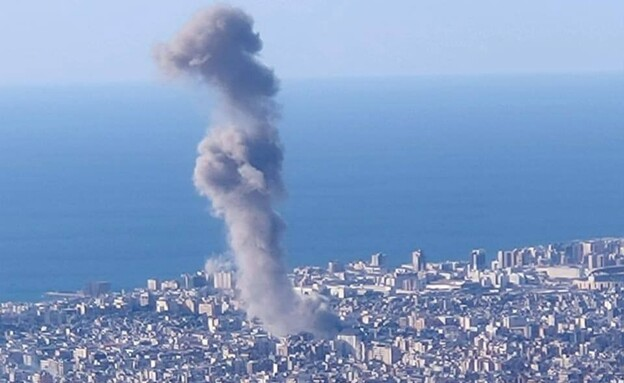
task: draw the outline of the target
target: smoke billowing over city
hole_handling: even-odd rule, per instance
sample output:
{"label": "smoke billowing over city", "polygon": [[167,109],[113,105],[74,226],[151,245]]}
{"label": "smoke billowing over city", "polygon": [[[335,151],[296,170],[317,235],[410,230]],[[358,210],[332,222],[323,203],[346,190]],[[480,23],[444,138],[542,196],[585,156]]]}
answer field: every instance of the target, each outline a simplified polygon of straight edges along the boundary
{"label": "smoke billowing over city", "polygon": [[249,315],[258,317],[267,329],[277,334],[284,334],[305,331],[320,336],[331,336],[339,327],[338,318],[329,312],[321,300],[300,296],[292,288],[285,269],[282,238],[286,226],[272,204],[285,193],[281,175],[283,151],[276,125],[278,114],[274,96],[278,90],[278,82],[272,70],[257,59],[263,43],[253,28],[253,20],[241,10],[226,6],[216,6],[199,13],[168,43],[158,46],[155,52],[157,62],[166,74],[174,76],[184,75],[217,89],[221,101],[215,114],[217,121],[199,145],[199,152],[194,172],[194,183],[199,192],[211,200],[214,215],[224,220],[227,226],[229,244],[234,255],[238,270],[237,284]]}

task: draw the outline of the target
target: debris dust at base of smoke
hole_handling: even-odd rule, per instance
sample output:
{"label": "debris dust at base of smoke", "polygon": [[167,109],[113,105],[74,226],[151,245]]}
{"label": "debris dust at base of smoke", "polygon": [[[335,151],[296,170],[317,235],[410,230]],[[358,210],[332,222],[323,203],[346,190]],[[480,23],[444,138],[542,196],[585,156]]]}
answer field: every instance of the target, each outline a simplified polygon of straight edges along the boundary
{"label": "debris dust at base of smoke", "polygon": [[233,257],[230,253],[223,253],[221,254],[213,254],[207,258],[204,264],[204,272],[206,276],[212,276],[216,273],[223,272],[235,272],[235,267]]}
{"label": "debris dust at base of smoke", "polygon": [[211,200],[214,215],[224,220],[227,227],[229,244],[237,265],[237,284],[249,315],[258,318],[268,330],[278,335],[305,331],[320,336],[331,336],[339,330],[340,322],[321,299],[298,296],[287,276],[281,239],[286,226],[273,207],[275,200],[285,194],[281,176],[283,153],[282,146],[275,123],[278,117],[277,105],[273,97],[278,91],[278,82],[272,70],[260,62],[257,56],[263,46],[259,35],[253,31],[253,20],[240,9],[219,5],[198,13],[169,43],[160,45],[155,49],[155,57],[164,73],[174,76],[184,75],[217,89],[220,99],[218,110],[219,119],[199,145],[194,176],[194,183],[199,192]]}

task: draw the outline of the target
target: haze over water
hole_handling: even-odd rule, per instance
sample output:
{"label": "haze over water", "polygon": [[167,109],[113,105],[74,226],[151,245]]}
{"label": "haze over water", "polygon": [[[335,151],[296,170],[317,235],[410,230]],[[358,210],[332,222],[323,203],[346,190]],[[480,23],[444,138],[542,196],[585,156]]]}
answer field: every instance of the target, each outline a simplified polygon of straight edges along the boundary
{"label": "haze over water", "polygon": [[[349,261],[380,251],[387,253],[391,263],[407,262],[411,249],[423,248],[431,260],[466,259],[471,248],[484,246],[492,256],[496,249],[598,236],[624,235],[624,152],[624,75],[539,76],[494,76],[298,81],[284,81],[279,98],[284,107],[281,132],[286,150],[285,179],[290,194],[280,209],[287,223],[286,242],[290,265],[310,264],[323,265],[330,259]],[[109,85],[84,87],[2,88],[0,97],[0,300],[38,299],[45,290],[77,290],[90,280],[110,280],[116,288],[143,286],[148,277],[169,278],[201,268],[206,257],[225,248],[224,231],[220,222],[208,214],[209,204],[195,193],[191,179],[197,144],[210,121],[198,93],[183,92],[173,86]]]}

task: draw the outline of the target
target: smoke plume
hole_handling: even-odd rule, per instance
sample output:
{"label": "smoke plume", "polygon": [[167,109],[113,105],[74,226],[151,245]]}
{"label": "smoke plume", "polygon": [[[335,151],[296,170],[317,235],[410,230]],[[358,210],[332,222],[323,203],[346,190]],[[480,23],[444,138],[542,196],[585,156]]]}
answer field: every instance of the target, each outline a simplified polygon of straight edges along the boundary
{"label": "smoke plume", "polygon": [[210,256],[205,262],[204,267],[204,271],[207,276],[211,276],[216,273],[221,272],[228,272],[236,270],[231,256],[228,252],[227,254],[218,254]]}
{"label": "smoke plume", "polygon": [[301,297],[293,289],[286,272],[281,240],[285,225],[273,208],[274,200],[283,195],[284,189],[281,176],[283,152],[276,126],[277,105],[273,97],[278,90],[278,83],[273,71],[257,59],[263,44],[258,34],[253,31],[253,20],[241,10],[225,6],[216,6],[199,13],[168,43],[157,47],[155,54],[158,63],[165,73],[175,76],[188,75],[217,89],[220,96],[219,123],[212,127],[199,145],[193,181],[199,192],[211,200],[214,214],[224,220],[227,226],[229,243],[238,267],[237,284],[250,316],[259,318],[267,329],[279,335],[304,331],[320,336],[331,336],[339,327],[339,320],[328,311],[321,300]]}

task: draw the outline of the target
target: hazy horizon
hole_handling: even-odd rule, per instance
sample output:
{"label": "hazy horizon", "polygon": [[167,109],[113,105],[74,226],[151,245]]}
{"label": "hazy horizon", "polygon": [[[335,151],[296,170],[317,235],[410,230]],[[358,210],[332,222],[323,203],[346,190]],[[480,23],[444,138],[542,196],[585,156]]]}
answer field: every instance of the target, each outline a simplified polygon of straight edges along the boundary
{"label": "hazy horizon", "polygon": [[[624,38],[624,3],[619,1],[555,0],[546,2],[534,0],[517,3],[505,3],[489,0],[465,2],[399,0],[390,5],[377,0],[358,2],[356,6],[346,1],[290,2],[260,2],[237,0],[229,3],[243,8],[255,19],[255,27],[264,42],[261,58],[282,78],[318,78],[493,73],[567,73],[624,72],[624,50],[619,48]],[[0,17],[4,33],[0,35],[0,42],[8,58],[0,68],[0,84],[56,84],[102,82],[157,81],[159,77],[152,62],[153,47],[171,37],[183,22],[200,9],[214,2],[194,0],[183,3],[141,0],[130,2],[115,1],[82,3],[73,1],[43,3],[27,1],[4,4]]]}

